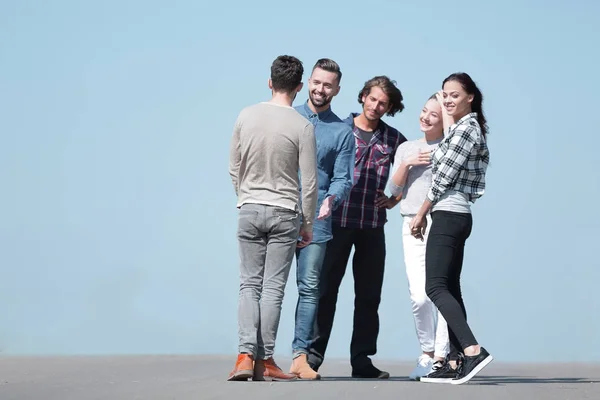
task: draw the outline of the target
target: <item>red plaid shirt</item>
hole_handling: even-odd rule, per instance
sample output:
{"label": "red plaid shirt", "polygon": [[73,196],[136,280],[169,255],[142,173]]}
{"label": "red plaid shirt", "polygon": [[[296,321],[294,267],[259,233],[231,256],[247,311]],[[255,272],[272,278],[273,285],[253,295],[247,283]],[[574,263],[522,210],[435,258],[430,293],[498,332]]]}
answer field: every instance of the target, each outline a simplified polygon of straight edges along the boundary
{"label": "red plaid shirt", "polygon": [[381,120],[369,143],[364,142],[352,120],[360,114],[351,113],[345,122],[352,126],[356,145],[356,152],[354,172],[354,184],[347,200],[342,203],[333,213],[332,222],[338,226],[358,229],[382,227],[387,221],[387,214],[385,208],[376,207],[375,203],[379,191],[383,192],[386,187],[395,153],[399,145],[407,140],[401,133]]}

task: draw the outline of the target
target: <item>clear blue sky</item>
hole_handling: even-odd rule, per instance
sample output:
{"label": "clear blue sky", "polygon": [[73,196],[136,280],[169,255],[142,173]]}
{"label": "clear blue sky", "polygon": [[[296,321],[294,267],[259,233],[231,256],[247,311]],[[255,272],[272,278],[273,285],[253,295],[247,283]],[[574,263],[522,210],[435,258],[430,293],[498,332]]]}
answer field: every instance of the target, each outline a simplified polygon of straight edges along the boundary
{"label": "clear blue sky", "polygon": [[[439,88],[445,75],[466,70],[482,88],[490,129],[491,162],[487,193],[474,207],[474,230],[467,244],[462,284],[469,317],[477,338],[501,361],[600,361],[599,232],[598,125],[599,3],[594,1],[402,1],[207,2],[183,1],[38,1],[0,2],[0,179],[0,350],[7,354],[208,353],[235,354],[237,342],[238,253],[236,239],[236,201],[227,170],[229,142],[235,118],[242,107],[270,98],[267,82],[271,61],[281,53],[299,56],[308,72],[318,57],[332,57],[343,69],[342,89],[332,106],[341,117],[360,109],[355,97],[365,80],[382,73],[396,80],[405,98],[406,110],[387,121],[411,139],[419,138],[418,114],[427,97]],[[380,315],[379,359],[414,359],[419,353],[407,290],[401,242],[401,219],[397,208],[390,212],[387,232],[388,259]],[[347,359],[352,322],[352,281],[349,273],[343,282],[329,355]],[[293,270],[287,287],[277,345],[280,360],[290,358],[296,290]],[[295,104],[307,99],[305,89]]]}

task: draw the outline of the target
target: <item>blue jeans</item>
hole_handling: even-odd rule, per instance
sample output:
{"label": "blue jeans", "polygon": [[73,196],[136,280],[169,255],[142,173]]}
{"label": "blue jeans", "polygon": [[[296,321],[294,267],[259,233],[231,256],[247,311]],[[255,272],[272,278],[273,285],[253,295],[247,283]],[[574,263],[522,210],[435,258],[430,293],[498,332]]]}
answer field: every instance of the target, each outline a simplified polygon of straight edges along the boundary
{"label": "blue jeans", "polygon": [[313,338],[315,320],[318,306],[319,294],[319,285],[321,270],[327,246],[327,242],[323,243],[311,243],[304,248],[296,250],[297,270],[298,299],[295,316],[295,333],[292,345],[293,355],[294,359],[301,354],[309,354],[310,345]]}

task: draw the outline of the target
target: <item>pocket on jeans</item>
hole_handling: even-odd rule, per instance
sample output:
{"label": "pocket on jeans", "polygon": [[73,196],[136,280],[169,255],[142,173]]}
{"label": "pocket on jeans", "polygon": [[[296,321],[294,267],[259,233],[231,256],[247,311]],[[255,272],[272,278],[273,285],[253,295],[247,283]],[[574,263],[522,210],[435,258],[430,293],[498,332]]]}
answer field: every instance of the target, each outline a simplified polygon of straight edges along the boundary
{"label": "pocket on jeans", "polygon": [[278,217],[281,222],[294,221],[298,219],[299,215],[299,213],[295,211],[279,207],[274,210],[273,214]]}
{"label": "pocket on jeans", "polygon": [[247,224],[255,224],[257,220],[258,216],[258,211],[248,207],[242,206],[239,211],[239,221],[240,225]]}
{"label": "pocket on jeans", "polygon": [[300,216],[299,212],[287,209],[278,208],[272,213],[276,217],[276,221],[271,232],[281,237],[281,239],[285,241],[296,242],[300,223]]}

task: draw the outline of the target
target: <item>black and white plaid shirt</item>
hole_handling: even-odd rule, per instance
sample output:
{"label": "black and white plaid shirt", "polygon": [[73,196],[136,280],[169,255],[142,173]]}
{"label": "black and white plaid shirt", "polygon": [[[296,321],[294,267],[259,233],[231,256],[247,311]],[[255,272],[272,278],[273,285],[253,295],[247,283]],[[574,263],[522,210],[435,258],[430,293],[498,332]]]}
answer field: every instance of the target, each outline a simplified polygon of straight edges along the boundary
{"label": "black and white plaid shirt", "polygon": [[473,112],[468,114],[451,126],[448,133],[432,156],[432,186],[427,196],[434,205],[447,190],[455,190],[468,195],[471,202],[482,196],[485,190],[485,176],[489,160],[489,152],[485,138],[482,134],[480,126],[477,120],[477,113]]}

